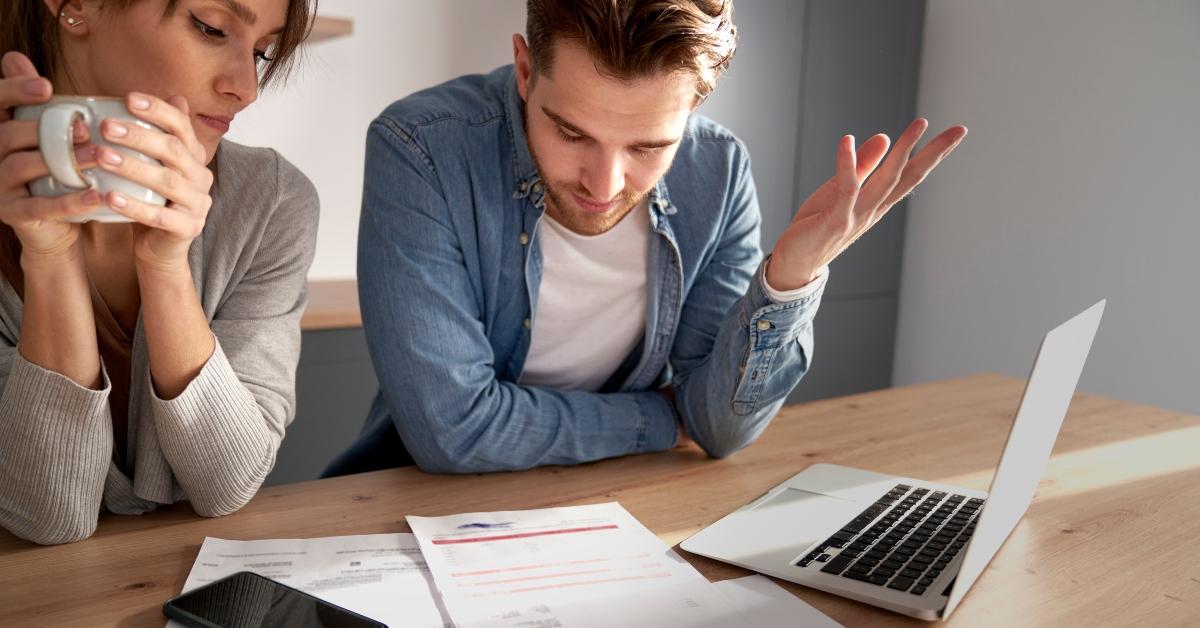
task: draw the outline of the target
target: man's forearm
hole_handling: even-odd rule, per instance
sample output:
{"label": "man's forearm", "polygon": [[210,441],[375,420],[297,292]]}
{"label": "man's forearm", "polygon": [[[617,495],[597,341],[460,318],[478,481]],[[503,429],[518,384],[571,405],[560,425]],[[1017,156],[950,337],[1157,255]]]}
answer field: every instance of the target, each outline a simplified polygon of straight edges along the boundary
{"label": "man's forearm", "polygon": [[754,441],[777,411],[783,400],[809,368],[813,343],[812,319],[817,312],[826,274],[822,273],[807,295],[792,301],[777,303],[769,298],[760,272],[755,275],[750,289],[729,311],[719,329],[706,360],[689,371],[676,375],[677,407],[690,435],[710,456],[721,457],[731,455]]}

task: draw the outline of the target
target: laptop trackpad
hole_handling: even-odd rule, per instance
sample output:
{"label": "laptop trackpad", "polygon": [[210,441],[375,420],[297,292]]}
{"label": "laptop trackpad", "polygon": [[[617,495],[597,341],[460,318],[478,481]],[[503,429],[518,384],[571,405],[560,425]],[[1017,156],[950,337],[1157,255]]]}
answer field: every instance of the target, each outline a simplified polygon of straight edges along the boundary
{"label": "laptop trackpad", "polygon": [[[782,491],[754,508],[747,518],[753,521],[748,527],[759,530],[761,540],[769,547],[781,548],[786,547],[799,551],[814,543],[824,540],[834,530],[847,522],[863,508],[856,501],[813,492],[790,488]],[[757,550],[761,552],[765,547],[760,546]]]}

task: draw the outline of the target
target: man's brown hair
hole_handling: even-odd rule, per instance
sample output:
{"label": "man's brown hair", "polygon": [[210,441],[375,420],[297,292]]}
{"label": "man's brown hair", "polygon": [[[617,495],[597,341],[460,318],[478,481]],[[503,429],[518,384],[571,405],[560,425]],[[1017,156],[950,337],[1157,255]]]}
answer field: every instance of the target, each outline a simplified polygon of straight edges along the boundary
{"label": "man's brown hair", "polygon": [[549,73],[553,64],[554,44],[560,40],[572,40],[582,44],[594,61],[599,71],[620,79],[637,79],[660,73],[687,72],[697,77],[697,102],[702,101],[715,87],[718,77],[728,67],[736,48],[736,28],[733,23],[733,0],[528,0],[526,29],[534,73]]}

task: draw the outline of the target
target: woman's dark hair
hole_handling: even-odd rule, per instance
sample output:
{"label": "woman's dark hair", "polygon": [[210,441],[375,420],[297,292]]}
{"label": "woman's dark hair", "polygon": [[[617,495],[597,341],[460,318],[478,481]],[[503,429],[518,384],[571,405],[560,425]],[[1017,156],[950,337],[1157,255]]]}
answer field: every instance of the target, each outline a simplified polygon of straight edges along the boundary
{"label": "woman's dark hair", "polygon": [[[54,73],[60,58],[58,12],[52,12],[43,0],[0,0],[0,55],[13,51],[21,52],[30,58],[40,75],[54,81]],[[268,86],[286,79],[298,60],[300,47],[308,34],[318,0],[289,0],[284,26],[272,51],[272,58],[260,68],[260,86]],[[23,294],[23,274],[20,268],[20,243],[12,229],[7,225],[0,223],[0,271],[19,292]],[[135,3],[148,0],[106,0],[102,9],[121,11]],[[165,0],[164,18],[173,15],[179,0]],[[67,0],[61,0],[60,7],[66,4]]]}

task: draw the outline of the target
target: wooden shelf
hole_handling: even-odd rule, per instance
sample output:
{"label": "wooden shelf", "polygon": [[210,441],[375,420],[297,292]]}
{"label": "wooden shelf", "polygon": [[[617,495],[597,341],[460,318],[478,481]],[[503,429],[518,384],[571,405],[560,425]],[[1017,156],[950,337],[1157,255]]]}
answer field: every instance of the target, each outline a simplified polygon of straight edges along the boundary
{"label": "wooden shelf", "polygon": [[362,325],[358,294],[357,283],[353,278],[345,280],[313,280],[309,282],[309,302],[301,320],[302,331],[310,331],[355,328]]}
{"label": "wooden shelf", "polygon": [[310,44],[350,35],[353,31],[353,23],[351,19],[325,16],[317,16],[313,22],[312,28],[308,37],[306,43]]}

